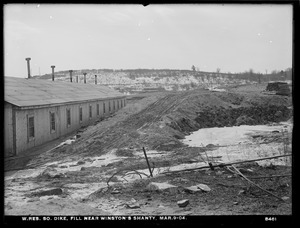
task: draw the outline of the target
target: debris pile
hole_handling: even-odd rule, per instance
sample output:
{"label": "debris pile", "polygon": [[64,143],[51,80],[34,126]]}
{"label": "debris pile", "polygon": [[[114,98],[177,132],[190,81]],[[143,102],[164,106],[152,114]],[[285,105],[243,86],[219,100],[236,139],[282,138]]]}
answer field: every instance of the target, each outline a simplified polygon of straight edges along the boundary
{"label": "debris pile", "polygon": [[285,82],[271,82],[273,83],[268,83],[268,84],[266,88],[267,91],[274,91],[277,93],[275,94],[281,95],[290,96],[291,92],[289,87],[287,83]]}

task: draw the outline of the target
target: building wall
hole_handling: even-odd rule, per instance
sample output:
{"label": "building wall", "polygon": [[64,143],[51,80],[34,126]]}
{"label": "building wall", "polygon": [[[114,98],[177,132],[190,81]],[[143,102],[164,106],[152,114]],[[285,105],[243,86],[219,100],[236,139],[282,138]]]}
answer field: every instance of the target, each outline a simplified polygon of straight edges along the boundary
{"label": "building wall", "polygon": [[12,105],[6,102],[5,101],[4,108],[4,143],[5,153],[5,157],[7,157],[15,155],[14,153],[13,146],[13,126],[12,109]]}
{"label": "building wall", "polygon": [[[117,104],[117,100],[119,100],[119,110],[121,107],[121,100],[125,100],[125,97],[120,99],[114,99],[102,101],[87,102],[83,103],[65,105],[53,107],[40,108],[36,109],[20,110],[16,110],[16,153],[18,154],[23,152],[33,147],[40,145],[44,143],[58,138],[61,136],[74,132],[80,128],[80,127],[88,125],[100,119],[105,117],[118,110]],[[32,116],[34,117],[34,139],[29,140],[28,135],[28,117]],[[50,126],[50,112],[55,113],[55,131],[51,131]],[[71,125],[67,127],[67,109],[70,109],[71,119]],[[7,143],[5,150],[9,151],[9,140],[13,138],[12,135],[8,135],[5,136]],[[82,107],[82,120],[80,123],[79,116],[79,107]],[[89,108],[90,104],[92,107],[92,116],[90,119],[89,112]],[[8,106],[7,111],[7,119],[9,119],[10,114]],[[105,103],[106,109],[104,114],[103,110],[103,103]],[[97,115],[97,104],[99,104],[99,115]],[[111,111],[109,114],[109,101],[111,104]],[[115,101],[115,109],[113,109],[113,101]],[[8,123],[6,129],[9,127]]]}
{"label": "building wall", "polygon": [[[44,108],[25,110],[16,110],[16,150],[17,154],[30,148],[40,145],[45,142],[53,140],[61,136],[61,134],[59,126],[60,122],[60,107],[52,107],[50,108]],[[28,137],[28,117],[32,116],[34,117],[34,132],[35,138],[30,140]],[[55,132],[50,132],[50,112],[54,112],[56,119],[56,128]]]}

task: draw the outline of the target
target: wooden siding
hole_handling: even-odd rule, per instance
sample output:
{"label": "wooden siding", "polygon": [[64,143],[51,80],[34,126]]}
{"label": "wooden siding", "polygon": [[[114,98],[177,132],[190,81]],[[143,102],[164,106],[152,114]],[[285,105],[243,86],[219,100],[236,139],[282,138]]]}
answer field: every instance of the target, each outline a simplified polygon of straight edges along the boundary
{"label": "wooden siding", "polygon": [[[117,110],[117,101],[121,102],[122,99],[124,103],[126,98],[118,98],[114,99],[94,101],[53,107],[21,110],[22,109],[16,109],[15,114],[16,119],[15,120],[16,138],[15,142],[16,146],[16,154],[21,153],[31,148],[53,140],[70,133],[74,132],[83,126],[89,125],[99,119],[109,115]],[[5,121],[7,122],[5,130],[5,140],[6,144],[5,149],[5,154],[11,154],[12,148],[13,130],[12,121]],[[28,136],[27,121],[29,116],[34,116],[34,126],[35,136],[33,140],[28,140]],[[51,132],[50,123],[50,112],[55,113],[56,128],[54,132]],[[12,111],[11,105],[6,108],[5,114],[7,120],[12,119]],[[70,109],[71,119],[71,125],[67,127],[67,109]],[[82,107],[82,121],[79,121],[79,107]],[[92,118],[89,117],[89,106],[92,105]],[[106,112],[103,114],[103,103],[105,103]],[[109,101],[111,104],[111,112],[108,111]],[[97,104],[99,104],[99,115],[97,115]],[[115,110],[113,110],[113,101],[115,101]],[[119,104],[119,109],[122,107]]]}

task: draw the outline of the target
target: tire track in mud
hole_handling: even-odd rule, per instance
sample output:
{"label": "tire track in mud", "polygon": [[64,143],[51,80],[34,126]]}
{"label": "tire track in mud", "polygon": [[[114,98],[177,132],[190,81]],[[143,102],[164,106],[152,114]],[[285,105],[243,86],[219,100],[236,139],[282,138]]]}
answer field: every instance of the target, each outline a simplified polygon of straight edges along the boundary
{"label": "tire track in mud", "polygon": [[[123,147],[128,144],[128,140],[125,136],[133,132],[141,129],[150,126],[161,118],[165,114],[169,112],[172,108],[176,107],[181,99],[178,99],[178,95],[174,94],[168,94],[141,111],[127,118],[123,121],[117,124],[110,129],[105,132],[109,134],[113,131],[113,134],[110,135],[110,140],[105,143],[102,147],[100,146],[102,151],[105,150],[107,151],[113,148],[119,148]],[[101,138],[103,134],[100,135],[95,138]],[[116,128],[119,132],[114,132]]]}

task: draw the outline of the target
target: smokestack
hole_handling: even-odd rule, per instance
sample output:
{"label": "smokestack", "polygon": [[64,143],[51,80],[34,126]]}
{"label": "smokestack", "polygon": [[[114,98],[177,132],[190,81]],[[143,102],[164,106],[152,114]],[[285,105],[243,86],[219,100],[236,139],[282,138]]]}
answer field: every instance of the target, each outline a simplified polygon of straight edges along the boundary
{"label": "smokestack", "polygon": [[84,82],[86,85],[86,74],[88,73],[83,73],[84,75]]}
{"label": "smokestack", "polygon": [[28,76],[29,79],[31,77],[30,72],[30,62],[31,58],[27,58],[25,59],[27,62]]}
{"label": "smokestack", "polygon": [[76,77],[76,81],[78,84],[78,74]]}
{"label": "smokestack", "polygon": [[70,82],[72,82],[72,74],[73,70],[69,70],[70,74]]}
{"label": "smokestack", "polygon": [[53,65],[51,66],[52,70],[52,81],[54,81],[54,70],[55,66]]}
{"label": "smokestack", "polygon": [[97,84],[97,75],[95,75],[95,84]]}

